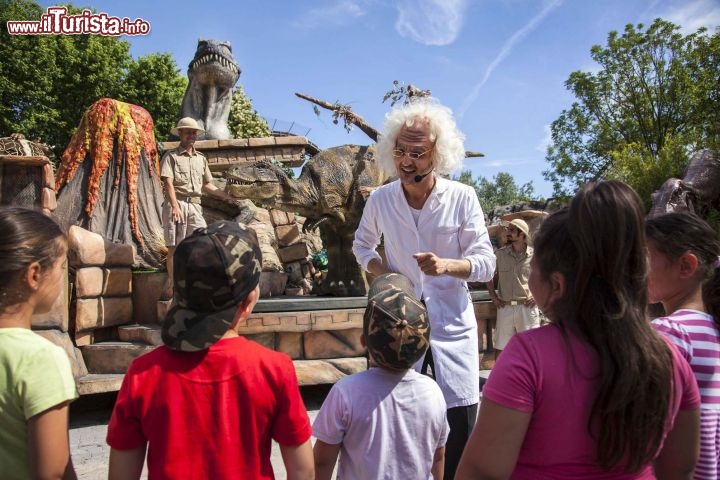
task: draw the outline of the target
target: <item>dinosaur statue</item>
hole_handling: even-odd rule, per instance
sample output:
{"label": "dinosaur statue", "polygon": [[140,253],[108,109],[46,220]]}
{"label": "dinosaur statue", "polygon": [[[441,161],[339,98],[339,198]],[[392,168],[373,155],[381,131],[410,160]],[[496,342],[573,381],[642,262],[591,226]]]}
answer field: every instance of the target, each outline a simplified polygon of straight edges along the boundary
{"label": "dinosaur statue", "polygon": [[703,149],[693,155],[681,179],[673,178],[666,180],[660,188],[652,194],[652,205],[648,216],[653,216],[668,212],[689,211],[703,215],[711,208],[720,209],[720,160],[716,151],[707,149]]}
{"label": "dinosaur statue", "polygon": [[198,139],[227,139],[231,138],[227,123],[232,100],[232,90],[239,78],[241,71],[232,54],[231,44],[228,42],[199,39],[194,59],[190,62],[187,74],[189,81],[181,106],[180,118],[189,117],[193,118],[205,129],[205,133],[198,136]]}
{"label": "dinosaur statue", "polygon": [[133,244],[136,252],[134,267],[163,268],[166,251],[163,237],[161,204],[163,197],[159,176],[159,163],[157,147],[153,131],[154,123],[149,113],[141,107],[103,97],[88,108],[63,154],[56,178],[57,206],[55,213],[58,222],[67,233],[71,225],[77,225],[100,235],[112,242]]}
{"label": "dinosaur statue", "polygon": [[322,285],[320,295],[366,295],[367,288],[362,272],[352,253],[352,242],[366,202],[360,191],[360,187],[375,187],[382,184],[385,179],[374,159],[374,146],[344,145],[323,150],[308,161],[303,167],[297,180],[290,179],[281,167],[267,161],[262,161],[233,165],[226,172],[227,192],[234,197],[250,199],[266,207],[297,213],[307,218],[303,230],[308,230],[320,227],[329,261],[328,275]]}

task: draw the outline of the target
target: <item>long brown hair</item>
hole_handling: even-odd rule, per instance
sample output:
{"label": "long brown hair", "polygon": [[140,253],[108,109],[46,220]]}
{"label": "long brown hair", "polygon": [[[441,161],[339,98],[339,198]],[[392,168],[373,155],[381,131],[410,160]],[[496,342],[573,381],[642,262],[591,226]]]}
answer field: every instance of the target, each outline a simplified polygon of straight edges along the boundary
{"label": "long brown hair", "polygon": [[624,183],[615,180],[584,185],[572,200],[569,208],[553,215],[545,221],[536,235],[534,258],[544,279],[554,271],[564,275],[566,285],[565,294],[552,305],[552,320],[566,336],[573,335],[588,343],[597,353],[600,370],[598,390],[588,418],[587,430],[597,441],[597,461],[606,470],[620,467],[629,472],[637,472],[655,458],[661,445],[672,396],[672,356],[668,346],[652,329],[646,315],[647,295],[647,264],[643,223],[644,217],[642,203],[637,193]]}
{"label": "long brown hair", "polygon": [[64,251],[65,236],[58,224],[48,217],[40,212],[18,207],[2,206],[0,210],[0,263],[0,308],[23,299],[17,297],[19,292],[16,283],[20,275],[34,262],[38,262],[43,269],[48,268]]}
{"label": "long brown hair", "polygon": [[701,277],[703,301],[706,311],[714,317],[716,325],[720,326],[720,268],[718,268],[718,257],[720,253],[720,236],[709,224],[693,213],[683,212],[679,213],[675,212],[660,215],[647,220],[645,229],[648,240],[652,241],[654,247],[667,258],[671,260],[676,260],[686,252],[690,251],[697,257],[699,273]]}

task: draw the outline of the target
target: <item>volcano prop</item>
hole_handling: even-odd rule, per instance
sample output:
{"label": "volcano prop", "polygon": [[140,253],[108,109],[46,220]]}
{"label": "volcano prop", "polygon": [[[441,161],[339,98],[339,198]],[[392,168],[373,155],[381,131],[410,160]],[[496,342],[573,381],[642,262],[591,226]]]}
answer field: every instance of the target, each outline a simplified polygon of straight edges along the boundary
{"label": "volcano prop", "polygon": [[134,267],[163,268],[165,250],[161,218],[163,194],[160,182],[158,153],[153,130],[153,121],[149,113],[141,107],[105,98],[96,102],[88,108],[63,155],[56,181],[57,201],[56,218],[66,232],[71,225],[77,225],[101,235],[111,242],[133,244],[136,250]]}

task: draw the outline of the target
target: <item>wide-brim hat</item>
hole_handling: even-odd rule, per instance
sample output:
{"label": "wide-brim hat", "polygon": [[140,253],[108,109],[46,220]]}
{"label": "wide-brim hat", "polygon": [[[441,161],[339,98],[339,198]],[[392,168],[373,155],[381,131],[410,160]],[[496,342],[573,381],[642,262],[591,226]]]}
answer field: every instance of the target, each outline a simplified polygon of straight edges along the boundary
{"label": "wide-brim hat", "polygon": [[171,135],[179,136],[179,130],[186,129],[195,130],[201,133],[206,131],[203,128],[199,126],[198,122],[194,119],[190,117],[185,117],[180,119],[175,127],[171,131]]}
{"label": "wide-brim hat", "polygon": [[521,232],[525,234],[526,238],[530,238],[529,228],[528,224],[523,220],[518,218],[515,218],[509,222],[509,224],[514,226],[520,230]]}

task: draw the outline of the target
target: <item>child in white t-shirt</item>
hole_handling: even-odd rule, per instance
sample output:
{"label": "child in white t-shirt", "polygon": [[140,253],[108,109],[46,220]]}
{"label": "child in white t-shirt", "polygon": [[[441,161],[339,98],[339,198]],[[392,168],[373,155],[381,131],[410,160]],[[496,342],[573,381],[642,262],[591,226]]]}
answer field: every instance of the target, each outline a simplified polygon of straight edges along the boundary
{"label": "child in white t-shirt", "polygon": [[334,385],[323,404],[313,425],[313,433],[317,440],[314,447],[316,480],[330,479],[339,454],[338,479],[396,479],[400,478],[429,479],[442,478],[445,445],[449,429],[446,418],[446,405],[440,389],[434,381],[411,368],[424,355],[429,345],[430,328],[426,309],[418,299],[410,280],[396,272],[379,276],[370,287],[368,305],[364,315],[362,343],[368,348],[370,367],[367,371],[345,377]]}

